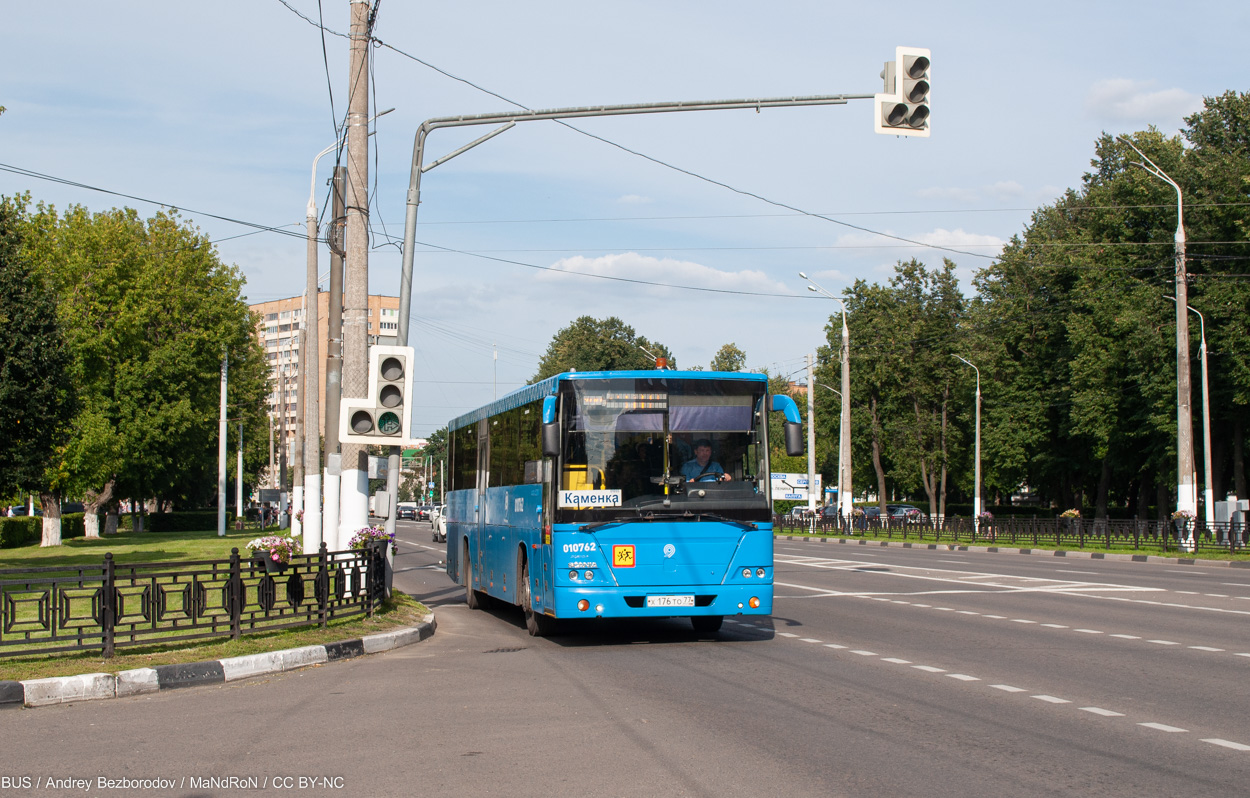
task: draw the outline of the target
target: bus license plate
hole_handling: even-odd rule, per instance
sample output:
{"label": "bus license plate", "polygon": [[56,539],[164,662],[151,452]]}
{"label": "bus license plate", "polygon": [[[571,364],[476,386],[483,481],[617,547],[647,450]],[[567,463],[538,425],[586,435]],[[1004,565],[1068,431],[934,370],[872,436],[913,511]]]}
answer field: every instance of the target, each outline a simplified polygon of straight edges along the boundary
{"label": "bus license plate", "polygon": [[695,606],[694,595],[660,595],[658,596],[647,596],[646,601],[646,607],[691,607]]}

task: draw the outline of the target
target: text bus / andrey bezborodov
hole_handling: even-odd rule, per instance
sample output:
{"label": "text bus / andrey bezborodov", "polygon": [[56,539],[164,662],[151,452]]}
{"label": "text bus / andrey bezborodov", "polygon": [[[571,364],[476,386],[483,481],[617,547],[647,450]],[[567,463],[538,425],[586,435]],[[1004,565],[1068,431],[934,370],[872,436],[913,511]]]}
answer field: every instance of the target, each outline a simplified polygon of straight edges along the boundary
{"label": "text bus / andrey bezborodov", "polygon": [[449,488],[446,503],[448,574],[465,589],[468,606],[477,607],[486,597],[521,606],[531,635],[550,632],[554,619],[687,616],[699,632],[717,631],[726,615],[768,615],[773,600],[773,557],[767,412],[784,412],[787,452],[803,452],[798,408],[788,396],[768,396],[766,375],[658,370],[563,373],[519,390],[450,423]]}

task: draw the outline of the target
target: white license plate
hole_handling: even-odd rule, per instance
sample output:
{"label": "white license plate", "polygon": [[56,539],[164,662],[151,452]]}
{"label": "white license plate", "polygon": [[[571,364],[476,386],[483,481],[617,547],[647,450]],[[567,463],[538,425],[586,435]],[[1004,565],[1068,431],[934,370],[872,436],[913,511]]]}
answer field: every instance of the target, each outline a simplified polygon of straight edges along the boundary
{"label": "white license plate", "polygon": [[666,596],[662,595],[660,596],[647,596],[646,601],[646,607],[691,607],[695,606],[694,595],[676,595]]}

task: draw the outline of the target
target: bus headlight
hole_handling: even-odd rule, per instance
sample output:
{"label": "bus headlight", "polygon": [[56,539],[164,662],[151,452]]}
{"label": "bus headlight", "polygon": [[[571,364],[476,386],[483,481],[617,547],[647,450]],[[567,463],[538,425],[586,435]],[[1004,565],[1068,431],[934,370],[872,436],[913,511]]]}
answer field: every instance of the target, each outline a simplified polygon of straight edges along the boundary
{"label": "bus headlight", "polygon": [[578,577],[578,572],[575,570],[570,570],[569,574],[569,578],[575,581]]}
{"label": "bus headlight", "polygon": [[594,573],[592,570],[587,570],[584,574],[585,580],[592,580]]}
{"label": "bus headlight", "polygon": [[766,575],[766,570],[762,567],[757,569],[756,573],[758,577],[762,578]]}
{"label": "bus headlight", "polygon": [[753,575],[750,568],[744,568],[741,575],[745,578],[749,578]]}

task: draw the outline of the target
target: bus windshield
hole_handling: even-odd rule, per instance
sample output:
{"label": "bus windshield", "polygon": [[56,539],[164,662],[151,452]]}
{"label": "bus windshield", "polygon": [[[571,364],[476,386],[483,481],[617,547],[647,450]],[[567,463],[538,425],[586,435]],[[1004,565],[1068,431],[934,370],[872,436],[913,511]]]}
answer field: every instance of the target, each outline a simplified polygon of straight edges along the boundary
{"label": "bus windshield", "polygon": [[573,379],[562,385],[561,420],[563,424],[559,513],[566,520],[601,519],[650,513],[715,513],[746,520],[767,519],[769,506],[767,457],[764,383],[758,381],[664,377],[639,379]]}

